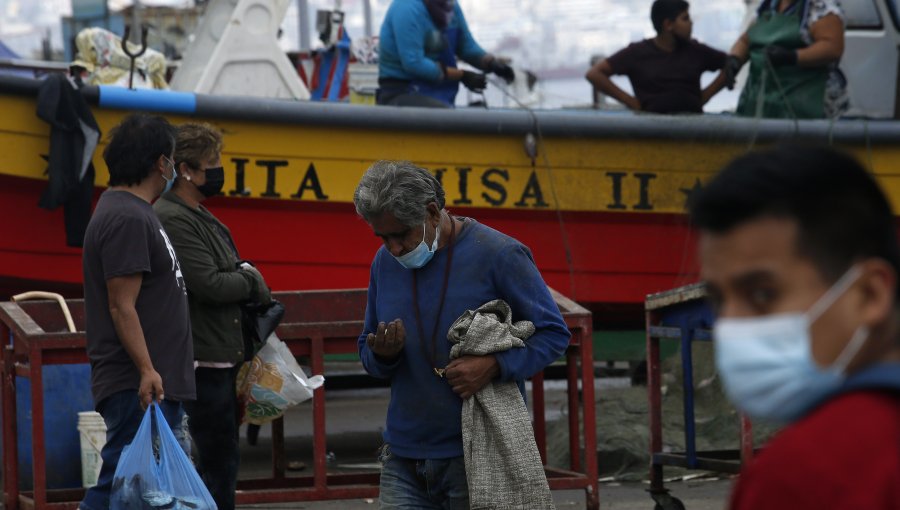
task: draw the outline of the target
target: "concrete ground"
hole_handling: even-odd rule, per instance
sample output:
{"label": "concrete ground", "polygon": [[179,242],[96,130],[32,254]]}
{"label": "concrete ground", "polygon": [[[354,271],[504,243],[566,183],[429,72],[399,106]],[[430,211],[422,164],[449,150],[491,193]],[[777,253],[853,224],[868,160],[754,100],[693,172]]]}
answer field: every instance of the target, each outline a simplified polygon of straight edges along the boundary
{"label": "concrete ground", "polygon": [[[687,510],[724,510],[731,483],[728,479],[713,479],[711,480],[671,483],[667,485],[673,495],[681,500]],[[600,493],[600,510],[653,510],[653,503],[646,491],[647,485],[640,483],[631,483],[627,484],[601,484]],[[238,507],[242,509],[261,509],[350,510],[374,510],[378,508],[377,500],[343,500],[339,501],[307,502],[276,505],[251,505]],[[553,495],[556,506],[559,510],[584,508],[584,495],[582,491],[555,491]]]}
{"label": "concrete ground", "polygon": [[[339,472],[369,471],[377,469],[376,453],[380,444],[389,395],[388,388],[331,391],[327,392],[326,417],[329,458],[329,470]],[[312,408],[309,402],[288,411],[285,420],[285,430],[287,461],[303,467],[300,471],[289,471],[288,476],[311,475],[312,457]],[[688,510],[721,510],[725,507],[732,480],[726,477],[711,476],[667,483],[667,488],[682,501]],[[654,504],[646,490],[650,486],[646,483],[622,483],[609,482],[601,484],[600,493],[601,509],[632,510],[652,510]],[[241,438],[241,479],[261,478],[271,475],[271,427],[263,426],[256,446],[248,445],[245,436]],[[340,510],[374,509],[378,507],[377,500],[343,500],[332,501],[240,506],[244,509],[291,509]],[[558,508],[584,508],[584,491],[554,491],[554,499]],[[561,382],[549,381],[547,391],[547,410],[560,409],[565,399],[564,387]],[[598,389],[611,385],[622,385],[622,380],[597,379]],[[548,419],[554,419],[553,413],[548,413]]]}

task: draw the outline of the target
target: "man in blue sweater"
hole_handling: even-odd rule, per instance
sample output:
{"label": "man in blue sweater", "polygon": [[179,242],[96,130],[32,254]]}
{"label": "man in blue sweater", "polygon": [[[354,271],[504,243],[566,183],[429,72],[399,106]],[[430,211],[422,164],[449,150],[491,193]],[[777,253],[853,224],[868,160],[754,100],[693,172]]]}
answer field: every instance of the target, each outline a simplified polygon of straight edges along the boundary
{"label": "man in blue sweater", "polygon": [[[359,352],[363,365],[372,376],[391,380],[391,394],[381,458],[380,508],[468,509],[468,491],[462,446],[461,415],[462,403],[491,381],[517,381],[524,397],[524,379],[538,372],[562,354],[571,336],[528,250],[516,240],[468,218],[452,216],[445,209],[445,192],[437,179],[426,170],[407,162],[379,162],[373,165],[362,178],[354,194],[355,209],[385,244],[376,253],[371,270],[364,330],[359,338]],[[450,361],[447,334],[452,323],[462,314],[496,298],[509,303],[515,321],[530,320],[537,330],[522,347],[486,356],[466,356]]]}
{"label": "man in blue sweater", "polygon": [[450,107],[454,105],[460,82],[473,91],[482,91],[486,86],[485,74],[457,69],[457,56],[477,69],[494,73],[508,82],[514,81],[514,72],[507,63],[485,52],[473,38],[459,5],[453,0],[394,0],[386,13],[379,37],[379,89],[377,95],[378,104],[400,106]]}

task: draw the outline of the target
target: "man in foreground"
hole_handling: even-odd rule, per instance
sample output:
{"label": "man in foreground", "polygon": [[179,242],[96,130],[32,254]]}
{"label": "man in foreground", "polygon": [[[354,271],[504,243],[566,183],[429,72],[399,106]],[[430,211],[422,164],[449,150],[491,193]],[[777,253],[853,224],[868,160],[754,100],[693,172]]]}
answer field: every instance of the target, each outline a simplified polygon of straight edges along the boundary
{"label": "man in foreground", "polygon": [[852,158],[832,150],[785,147],[739,157],[716,176],[690,204],[691,221],[702,231],[699,246],[703,277],[718,315],[715,330],[716,364],[731,401],[753,419],[779,422],[787,425],[743,470],[730,499],[732,509],[897,509],[900,493],[900,343],[897,275],[900,271],[895,221],[888,200],[870,175]]}
{"label": "man in foreground", "polygon": [[[469,488],[464,460],[461,421],[462,403],[494,380],[517,383],[524,396],[524,379],[537,373],[563,353],[570,336],[558,308],[535,265],[529,250],[516,240],[468,218],[453,216],[445,208],[445,193],[438,180],[426,170],[407,162],[379,162],[369,168],[356,189],[354,200],[357,211],[383,243],[372,262],[364,329],[359,339],[359,352],[363,365],[372,376],[391,380],[391,395],[381,457],[380,508],[386,509],[469,509]],[[453,322],[467,311],[499,298],[509,305],[514,321],[531,321],[535,330],[521,347],[482,356],[464,356],[451,360],[448,333]]]}
{"label": "man in foreground", "polygon": [[182,431],[183,401],[195,399],[192,344],[184,279],[172,245],[151,206],[151,202],[174,183],[176,173],[174,164],[175,130],[164,118],[135,114],[124,119],[113,131],[103,155],[110,172],[109,187],[100,198],[85,234],[83,262],[87,349],[91,367],[92,392],[97,411],[102,415],[107,427],[107,441],[101,452],[103,462],[97,485],[89,489],[80,505],[81,510],[108,510],[112,480],[122,451],[135,437],[146,407],[157,401],[176,437]]}

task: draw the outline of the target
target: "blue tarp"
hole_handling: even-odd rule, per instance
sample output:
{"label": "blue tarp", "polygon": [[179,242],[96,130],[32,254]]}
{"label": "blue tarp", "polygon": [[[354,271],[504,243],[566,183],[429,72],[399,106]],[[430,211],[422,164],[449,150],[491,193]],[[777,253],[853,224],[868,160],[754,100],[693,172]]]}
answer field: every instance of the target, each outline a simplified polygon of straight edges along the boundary
{"label": "blue tarp", "polygon": [[341,37],[334,47],[323,51],[318,69],[318,85],[311,93],[311,99],[315,101],[329,101],[333,102],[341,100],[340,94],[346,77],[350,56],[351,41],[347,32],[343,29]]}

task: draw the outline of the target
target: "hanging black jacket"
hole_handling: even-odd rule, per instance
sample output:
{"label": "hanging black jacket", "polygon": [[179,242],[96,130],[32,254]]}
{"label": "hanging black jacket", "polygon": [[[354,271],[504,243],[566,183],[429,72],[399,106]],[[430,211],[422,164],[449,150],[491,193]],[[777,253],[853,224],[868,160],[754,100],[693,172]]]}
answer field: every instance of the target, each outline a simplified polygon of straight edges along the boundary
{"label": "hanging black jacket", "polygon": [[100,131],[94,118],[82,95],[62,73],[54,73],[47,76],[39,88],[36,115],[51,125],[48,173],[49,184],[39,200],[39,207],[52,210],[63,204],[67,246],[82,247],[86,228],[90,218],[95,172],[91,161],[100,136]]}

